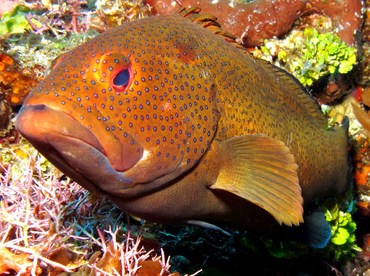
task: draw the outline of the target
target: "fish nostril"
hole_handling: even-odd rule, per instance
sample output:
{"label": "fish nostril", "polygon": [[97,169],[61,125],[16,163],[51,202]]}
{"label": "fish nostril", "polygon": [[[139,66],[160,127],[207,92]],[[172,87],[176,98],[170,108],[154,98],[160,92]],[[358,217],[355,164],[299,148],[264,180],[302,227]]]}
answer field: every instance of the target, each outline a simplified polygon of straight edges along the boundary
{"label": "fish nostril", "polygon": [[20,114],[25,110],[42,111],[44,111],[46,109],[46,105],[42,104],[38,104],[34,105],[22,105],[19,110],[18,113],[19,114]]}

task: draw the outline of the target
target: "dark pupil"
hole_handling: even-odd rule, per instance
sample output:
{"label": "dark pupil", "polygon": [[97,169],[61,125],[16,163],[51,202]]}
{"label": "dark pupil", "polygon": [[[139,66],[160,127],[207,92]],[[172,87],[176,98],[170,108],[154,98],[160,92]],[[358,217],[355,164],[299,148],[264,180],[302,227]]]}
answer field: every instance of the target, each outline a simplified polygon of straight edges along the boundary
{"label": "dark pupil", "polygon": [[130,76],[129,71],[128,69],[124,69],[117,74],[113,80],[113,84],[117,86],[123,86],[127,85]]}

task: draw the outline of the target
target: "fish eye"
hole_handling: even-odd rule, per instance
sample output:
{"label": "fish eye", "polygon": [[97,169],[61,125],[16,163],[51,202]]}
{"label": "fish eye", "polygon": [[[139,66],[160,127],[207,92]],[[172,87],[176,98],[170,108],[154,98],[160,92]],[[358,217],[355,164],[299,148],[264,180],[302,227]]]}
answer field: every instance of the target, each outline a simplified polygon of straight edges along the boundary
{"label": "fish eye", "polygon": [[131,72],[130,68],[126,68],[128,67],[124,68],[123,68],[120,70],[114,75],[113,76],[112,81],[112,85],[115,90],[119,92],[126,90],[129,85],[131,81]]}
{"label": "fish eye", "polygon": [[116,75],[113,80],[113,84],[116,86],[126,86],[129,80],[130,74],[129,75],[129,71],[126,67],[126,69],[122,70],[117,74]]}

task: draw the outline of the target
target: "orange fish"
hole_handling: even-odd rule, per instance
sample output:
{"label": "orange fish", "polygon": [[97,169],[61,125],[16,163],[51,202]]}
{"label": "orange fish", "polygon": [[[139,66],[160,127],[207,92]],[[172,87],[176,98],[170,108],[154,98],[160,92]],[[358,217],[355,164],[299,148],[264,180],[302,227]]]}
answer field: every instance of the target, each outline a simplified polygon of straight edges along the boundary
{"label": "orange fish", "polygon": [[[179,14],[141,19],[110,30],[63,55],[57,60],[49,75],[31,92],[17,118],[17,128],[37,149],[66,174],[92,192],[108,195],[117,205],[128,213],[147,220],[165,223],[181,223],[188,222],[204,225],[226,225],[262,233],[276,232],[279,225],[296,226],[304,223],[304,209],[324,195],[334,195],[345,190],[348,182],[347,134],[344,127],[328,128],[327,122],[318,105],[291,75],[264,62],[255,59],[211,31],[219,28],[213,21],[213,28],[205,28],[193,22],[205,19],[194,10],[182,10]],[[330,232],[322,217],[307,221],[320,221],[325,233],[314,246],[319,247],[327,242]]]}

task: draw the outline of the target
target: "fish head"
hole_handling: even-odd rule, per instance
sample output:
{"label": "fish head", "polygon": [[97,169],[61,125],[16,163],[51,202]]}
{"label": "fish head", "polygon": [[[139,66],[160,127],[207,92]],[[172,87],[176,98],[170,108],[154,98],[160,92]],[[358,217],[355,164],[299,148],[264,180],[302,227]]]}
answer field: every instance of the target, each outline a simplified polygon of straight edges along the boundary
{"label": "fish head", "polygon": [[56,60],[48,76],[30,93],[17,117],[17,126],[22,135],[34,145],[40,152],[65,173],[90,190],[122,196],[135,196],[149,191],[167,183],[192,168],[202,157],[209,147],[216,131],[219,117],[216,107],[216,87],[214,78],[204,65],[201,56],[196,54],[197,42],[185,40],[171,25],[171,19],[149,18],[126,24],[107,32],[64,54]]}

